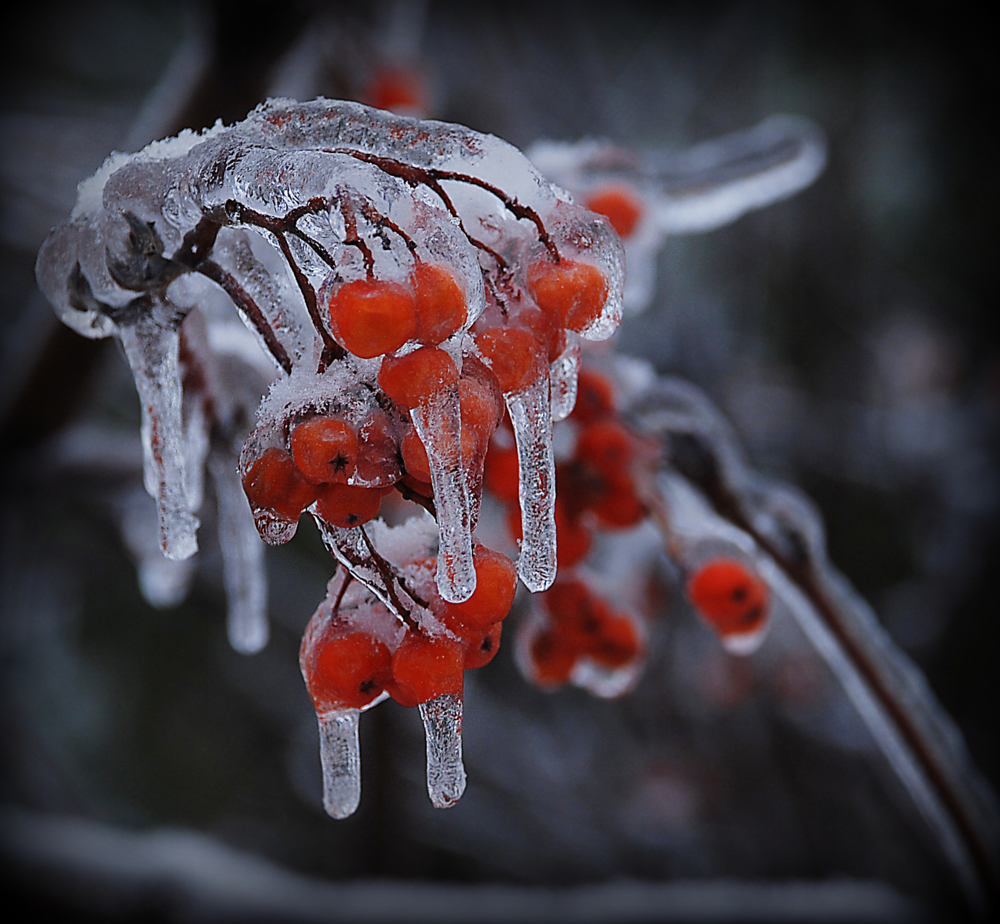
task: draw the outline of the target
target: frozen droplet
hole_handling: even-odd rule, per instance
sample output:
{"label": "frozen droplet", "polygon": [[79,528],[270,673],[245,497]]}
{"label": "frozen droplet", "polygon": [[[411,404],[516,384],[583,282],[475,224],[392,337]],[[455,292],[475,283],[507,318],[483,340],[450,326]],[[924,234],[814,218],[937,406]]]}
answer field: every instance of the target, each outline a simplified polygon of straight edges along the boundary
{"label": "frozen droplet", "polygon": [[350,816],[356,811],[360,802],[361,782],[359,735],[359,725],[360,709],[345,709],[331,712],[318,716],[323,787],[323,803],[325,811],[333,818],[342,819]]}
{"label": "frozen droplet", "polygon": [[181,385],[178,368],[179,332],[175,326],[161,325],[150,319],[140,318],[136,323],[120,327],[119,336],[131,368],[141,403],[144,456],[144,480],[147,490],[158,504],[161,549],[168,558],[182,561],[197,552],[196,532],[199,521],[189,511],[186,497]]}
{"label": "frozen droplet", "polygon": [[546,375],[519,392],[506,394],[505,399],[514,430],[518,456],[519,474],[519,497],[523,536],[518,564],[518,576],[531,592],[546,590],[553,583],[556,573],[555,472],[549,380]]}
{"label": "frozen droplet", "polygon": [[267,617],[267,585],[262,543],[240,484],[235,453],[221,452],[210,456],[209,464],[218,504],[219,538],[223,561],[223,573],[228,605],[227,626],[229,641],[234,649],[247,655],[261,650],[270,638]]}
{"label": "frozen droplet", "polygon": [[439,534],[437,585],[442,598],[449,602],[461,602],[470,598],[476,587],[476,575],[473,562],[472,537],[472,516],[468,484],[461,455],[461,424],[458,388],[440,390],[425,404],[411,410],[411,418],[428,456]]}
{"label": "frozen droplet", "polygon": [[450,808],[461,798],[466,786],[466,778],[462,755],[462,734],[463,702],[462,693],[454,694],[445,694],[420,705],[419,708],[425,731],[426,745],[428,793],[434,808]]}

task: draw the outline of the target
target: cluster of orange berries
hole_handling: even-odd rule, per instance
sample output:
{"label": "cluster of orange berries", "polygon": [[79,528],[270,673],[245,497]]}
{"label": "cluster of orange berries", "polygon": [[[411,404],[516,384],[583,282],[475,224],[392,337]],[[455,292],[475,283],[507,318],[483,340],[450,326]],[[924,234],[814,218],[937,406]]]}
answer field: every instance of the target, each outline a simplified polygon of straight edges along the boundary
{"label": "cluster of orange berries", "polygon": [[[652,464],[655,458],[650,445],[623,425],[616,411],[614,388],[609,378],[585,366],[579,371],[576,403],[569,417],[577,432],[573,455],[556,462],[555,520],[560,578],[543,596],[550,626],[535,637],[530,647],[531,673],[539,683],[549,686],[566,682],[578,658],[584,656],[612,671],[641,657],[643,646],[633,618],[615,612],[572,573],[574,568],[584,561],[592,548],[596,531],[626,529],[640,524],[648,514],[637,483],[643,468]],[[503,428],[494,436],[486,462],[484,485],[508,510],[508,528],[515,539],[521,536],[521,523],[518,505],[517,456],[510,434]]]}
{"label": "cluster of orange berries", "polygon": [[[404,706],[412,707],[446,694],[462,694],[463,672],[489,664],[499,647],[502,624],[513,602],[517,581],[515,564],[507,557],[478,544],[473,555],[478,584],[470,599],[457,604],[442,600],[434,581],[436,562],[433,558],[416,562],[401,570],[397,578],[415,603],[404,624],[391,614],[388,607],[363,590],[361,602],[344,596],[331,607],[321,607],[311,620],[303,639],[299,662],[318,715],[340,710],[365,708],[386,693]],[[337,595],[345,588],[341,582]]]}

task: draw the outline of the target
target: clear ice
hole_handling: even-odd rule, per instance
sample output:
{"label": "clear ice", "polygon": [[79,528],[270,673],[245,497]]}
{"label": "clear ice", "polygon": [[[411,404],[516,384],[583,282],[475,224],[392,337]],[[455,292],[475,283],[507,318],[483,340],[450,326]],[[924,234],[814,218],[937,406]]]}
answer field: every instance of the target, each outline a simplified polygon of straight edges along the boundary
{"label": "clear ice", "polygon": [[437,572],[437,586],[444,600],[457,603],[469,599],[476,588],[476,574],[473,561],[471,510],[468,481],[463,464],[461,448],[461,421],[457,388],[443,390],[434,395],[429,402],[411,410],[411,419],[427,452],[439,531],[439,546]]}
{"label": "clear ice", "polygon": [[461,797],[467,784],[462,755],[462,735],[463,699],[461,693],[443,695],[420,705],[419,709],[425,732],[427,768],[427,789],[434,808],[451,808]]}
{"label": "clear ice", "polygon": [[530,591],[539,592],[551,586],[556,577],[555,470],[549,381],[546,375],[519,392],[505,394],[505,400],[515,434],[519,469],[519,498],[522,526],[522,540],[518,565],[518,575]]}
{"label": "clear ice", "polygon": [[323,788],[323,803],[325,811],[335,819],[345,819],[356,811],[360,802],[361,788],[361,775],[359,737],[360,709],[344,709],[330,712],[318,717]]}

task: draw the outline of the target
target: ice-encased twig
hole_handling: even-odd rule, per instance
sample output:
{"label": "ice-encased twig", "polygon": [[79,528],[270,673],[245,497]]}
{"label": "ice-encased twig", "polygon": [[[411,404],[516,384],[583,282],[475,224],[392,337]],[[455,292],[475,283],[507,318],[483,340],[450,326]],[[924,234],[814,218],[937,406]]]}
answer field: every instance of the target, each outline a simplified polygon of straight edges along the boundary
{"label": "ice-encased twig", "polygon": [[161,548],[168,558],[183,560],[196,553],[198,520],[189,510],[185,488],[185,469],[182,412],[182,392],[178,366],[179,331],[176,327],[162,325],[150,318],[141,317],[134,323],[121,326],[118,334],[133,374],[142,409],[141,429],[144,452],[144,481],[146,489],[157,502]]}
{"label": "ice-encased twig", "polygon": [[420,705],[419,708],[425,731],[428,793],[434,808],[451,808],[461,797],[467,784],[462,754],[463,697],[461,693],[445,694]]}
{"label": "ice-encased twig", "polygon": [[262,543],[240,484],[236,453],[216,450],[210,455],[209,464],[218,506],[219,538],[223,561],[223,575],[227,598],[227,630],[230,643],[235,650],[245,654],[256,653],[266,646],[269,636],[267,613],[267,583]]}
{"label": "ice-encased twig", "polygon": [[318,716],[323,787],[323,803],[325,811],[332,817],[338,819],[347,818],[356,811],[360,802],[361,788],[361,776],[359,734],[360,709],[345,709],[334,711]]}
{"label": "ice-encased twig", "polygon": [[669,468],[660,476],[650,504],[670,551],[705,538],[726,539],[753,557],[757,569],[784,603],[840,682],[883,753],[925,819],[973,905],[982,910],[1000,882],[1000,824],[995,797],[971,761],[959,731],[937,701],[921,673],[887,635],[871,610],[826,558],[821,523],[809,504],[786,486],[770,483],[750,472],[726,422],[693,385],[675,380],[663,380],[630,408],[630,418],[641,431],[659,438],[666,449]]}
{"label": "ice-encased twig", "polygon": [[476,585],[476,574],[473,561],[472,532],[472,516],[468,484],[462,458],[460,405],[457,388],[443,390],[431,397],[430,401],[411,410],[411,420],[427,452],[439,532],[439,550],[437,562],[437,585],[442,598],[449,602],[463,602],[473,595]]}
{"label": "ice-encased twig", "polygon": [[555,473],[549,379],[546,374],[521,391],[504,394],[515,435],[519,469],[519,499],[522,527],[522,540],[518,565],[518,576],[531,592],[540,592],[551,586],[556,574],[555,487]]}

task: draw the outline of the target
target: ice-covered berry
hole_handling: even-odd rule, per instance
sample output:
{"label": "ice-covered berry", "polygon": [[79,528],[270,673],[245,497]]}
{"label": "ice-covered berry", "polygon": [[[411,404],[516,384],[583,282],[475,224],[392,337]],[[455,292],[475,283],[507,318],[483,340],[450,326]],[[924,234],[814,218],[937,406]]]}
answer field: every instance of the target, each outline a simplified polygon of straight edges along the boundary
{"label": "ice-covered berry", "polygon": [[243,489],[252,507],[270,510],[282,519],[296,521],[304,509],[316,499],[317,488],[307,480],[299,470],[291,454],[279,447],[269,447],[249,468],[243,479]]}
{"label": "ice-covered berry", "polygon": [[372,358],[396,350],[414,337],[417,327],[414,297],[408,289],[396,283],[375,279],[359,279],[344,284],[334,291],[329,303],[331,330],[338,343],[355,356],[363,358]]}
{"label": "ice-covered berry", "polygon": [[617,233],[623,238],[628,238],[636,229],[644,213],[643,204],[629,188],[620,185],[600,188],[592,192],[584,201],[585,207],[607,217]]}
{"label": "ice-covered berry", "polygon": [[769,597],[767,585],[743,563],[734,559],[720,558],[708,562],[697,570],[687,583],[686,592],[689,600],[702,617],[721,635],[743,634],[753,632],[762,626],[767,616]]}
{"label": "ice-covered berry", "polygon": [[448,338],[467,322],[467,306],[465,296],[451,272],[441,265],[423,262],[417,265],[410,275],[414,293],[417,328],[416,339],[424,344],[436,345]]}
{"label": "ice-covered berry", "polygon": [[515,327],[489,327],[475,333],[475,343],[496,377],[504,393],[519,392],[544,375],[547,367],[547,357],[544,348],[530,331]]}
{"label": "ice-covered berry", "polygon": [[391,655],[386,645],[364,632],[352,632],[325,640],[318,655],[310,659],[311,671],[306,678],[307,687],[317,712],[321,714],[336,709],[365,707],[380,695],[391,675],[390,671]]}
{"label": "ice-covered berry", "polygon": [[406,408],[413,408],[426,403],[436,394],[446,389],[455,387],[459,380],[458,370],[452,357],[445,351],[435,347],[422,347],[401,357],[387,357],[383,362],[378,375],[379,386],[389,398]]}
{"label": "ice-covered berry", "polygon": [[446,637],[429,638],[417,632],[409,632],[393,655],[391,664],[392,682],[388,689],[393,698],[403,705],[414,706],[445,694],[461,693],[463,685],[463,669],[465,657],[461,644],[457,641]]}
{"label": "ice-covered berry", "polygon": [[296,464],[307,480],[314,484],[329,483],[346,483],[356,470],[358,451],[357,435],[351,426],[342,420],[328,417],[316,417],[298,424],[292,432],[290,442],[292,454]]}
{"label": "ice-covered berry", "polygon": [[595,265],[563,258],[559,263],[540,261],[529,266],[527,275],[529,288],[538,306],[555,317],[568,330],[583,332],[595,322],[601,314],[608,297],[608,283],[603,273]]}
{"label": "ice-covered berry", "polygon": [[578,658],[578,651],[566,642],[560,634],[552,630],[547,630],[541,632],[532,639],[529,650],[529,654],[534,675],[534,679],[540,686],[559,686],[567,683]]}
{"label": "ice-covered berry", "polygon": [[474,551],[474,565],[476,573],[476,588],[471,597],[464,602],[447,604],[448,609],[458,623],[471,628],[484,628],[504,618],[508,613],[512,605],[517,585],[517,570],[513,562],[506,555],[478,544]]}
{"label": "ice-covered berry", "polygon": [[363,525],[378,515],[384,489],[363,487],[343,484],[326,484],[318,486],[316,508],[323,520],[334,526],[349,528]]}

